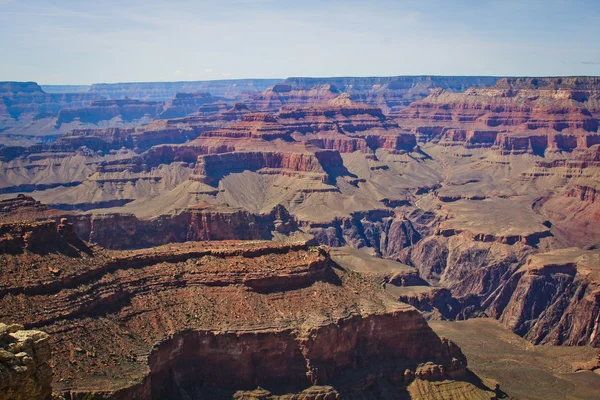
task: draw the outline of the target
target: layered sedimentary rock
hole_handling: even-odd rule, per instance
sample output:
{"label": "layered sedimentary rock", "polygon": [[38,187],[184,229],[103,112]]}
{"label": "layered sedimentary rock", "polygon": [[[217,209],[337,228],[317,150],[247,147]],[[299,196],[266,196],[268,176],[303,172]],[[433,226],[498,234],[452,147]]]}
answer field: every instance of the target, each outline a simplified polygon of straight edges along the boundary
{"label": "layered sedimentary rock", "polygon": [[162,215],[149,219],[140,219],[130,214],[87,215],[71,218],[79,236],[93,243],[97,243],[105,247],[116,249],[158,245],[174,242],[179,242],[203,240],[261,240],[272,239],[275,233],[287,234],[296,230],[296,223],[284,207],[277,207],[265,214],[254,214],[242,209],[223,208],[207,206],[185,209],[173,215]]}
{"label": "layered sedimentary rock", "polygon": [[568,248],[530,256],[524,264],[509,278],[504,290],[500,290],[490,298],[488,311],[515,332],[536,343],[600,346],[600,337],[598,333],[600,326],[600,254],[596,251],[587,251],[575,248]]}
{"label": "layered sedimentary rock", "polygon": [[237,104],[232,107],[217,107],[215,111],[209,110],[182,118],[155,120],[142,127],[123,127],[101,128],[72,129],[67,133],[58,137],[54,143],[45,145],[0,147],[0,161],[11,161],[19,157],[54,158],[64,156],[82,149],[89,151],[104,153],[124,148],[142,152],[154,146],[167,143],[177,144],[186,142],[195,138],[204,132],[211,131],[229,124],[241,118],[251,112],[243,105]]}
{"label": "layered sedimentary rock", "polygon": [[463,91],[471,87],[480,87],[493,85],[499,78],[491,77],[448,77],[426,76],[399,76],[397,77],[350,77],[328,78],[292,77],[287,79],[278,86],[282,88],[291,88],[292,92],[304,90],[307,94],[324,87],[330,87],[350,95],[353,100],[374,105],[382,109],[386,114],[403,108],[415,101],[422,99],[430,94],[434,89],[439,88],[452,91]]}
{"label": "layered sedimentary rock", "polygon": [[240,173],[244,171],[256,171],[267,174],[288,174],[292,176],[303,176],[326,183],[335,178],[339,173],[343,173],[343,162],[338,152],[322,150],[299,152],[292,148],[292,152],[276,151],[240,151],[218,154],[200,156],[191,179],[214,185],[224,176],[234,173]]}
{"label": "layered sedimentary rock", "polygon": [[124,121],[129,121],[140,120],[145,117],[151,119],[157,117],[161,112],[164,106],[164,103],[152,101],[146,101],[125,99],[123,100],[110,100],[94,101],[87,107],[83,108],[63,109],[59,112],[56,123],[57,127],[77,120],[81,122],[98,124],[102,121],[108,121],[114,118],[119,118]]}
{"label": "layered sedimentary rock", "polygon": [[[353,273],[368,275],[373,287],[392,299],[410,303],[433,319],[462,319],[489,315],[535,343],[598,345],[594,335],[595,311],[593,279],[579,271],[528,268],[529,259],[573,245],[592,253],[600,242],[596,231],[600,146],[590,121],[597,119],[595,78],[546,79],[502,80],[497,86],[463,93],[439,93],[396,114],[402,116],[397,123],[376,105],[355,102],[352,92],[313,105],[303,93],[315,84],[274,88],[283,106],[278,112],[256,112],[240,102],[226,112],[223,103],[201,105],[196,113],[183,118],[156,120],[143,127],[75,131],[60,138],[51,146],[0,149],[3,199],[11,192],[34,190],[33,197],[65,211],[43,210],[43,205],[23,199],[5,205],[30,202],[32,211],[6,214],[15,216],[39,214],[35,222],[20,226],[13,218],[3,232],[7,251],[15,257],[48,251],[36,245],[40,240],[62,246],[60,252],[46,252],[46,261],[59,254],[77,254],[89,261],[84,248],[71,244],[74,232],[89,242],[120,250],[195,240],[302,240],[310,243],[352,247],[357,251],[401,262],[402,267],[377,267],[379,261],[339,264]],[[173,335],[171,339],[203,347],[202,343],[221,340],[212,327],[197,326],[189,337]],[[190,386],[190,379],[179,365],[179,377],[168,377],[161,366],[155,376],[160,386]],[[294,393],[342,394],[329,378],[315,387],[299,387]],[[36,279],[49,279],[73,272],[55,263],[40,270]],[[293,349],[304,336],[285,332],[290,326],[277,331]],[[224,343],[247,343],[244,327],[226,338]],[[163,336],[151,343],[163,343],[166,354],[172,354],[173,343]],[[268,387],[256,395],[275,398],[281,391]],[[239,396],[251,396],[254,387],[240,387]],[[23,274],[33,273],[33,267],[23,269]],[[324,99],[334,92],[327,86]],[[373,276],[361,270],[375,268]],[[200,357],[213,357],[202,350]]]}
{"label": "layered sedimentary rock", "polygon": [[79,93],[72,93],[50,94],[43,91],[40,86],[33,82],[0,82],[0,96],[3,100],[0,104],[2,123],[5,124],[11,122],[3,118],[7,118],[16,121],[20,119],[39,119],[49,116],[54,116],[62,108],[66,106],[81,106],[89,104],[91,101],[102,99],[99,95]]}
{"label": "layered sedimentary rock", "polygon": [[593,246],[600,242],[600,235],[597,228],[600,221],[600,189],[591,186],[581,185],[573,185],[575,186],[565,188],[563,192],[552,197],[543,202],[540,208],[541,213],[542,213],[553,221],[553,228],[559,232],[569,244],[583,247],[588,246]]}
{"label": "layered sedimentary rock", "polygon": [[49,337],[46,333],[34,330],[24,330],[23,326],[15,324],[9,325],[0,322],[0,400],[48,400],[51,396],[52,373],[49,363],[51,352]]}
{"label": "layered sedimentary rock", "polygon": [[130,83],[100,84],[93,84],[89,90],[92,93],[98,94],[113,99],[135,98],[140,99],[158,101],[168,101],[174,97],[177,93],[187,93],[202,92],[209,93],[213,96],[234,98],[245,92],[262,91],[281,81],[277,79],[239,79],[237,80],[186,81],[180,82],[152,82]]}
{"label": "layered sedimentary rock", "polygon": [[219,98],[212,97],[210,93],[200,92],[194,93],[177,93],[169,102],[165,104],[164,108],[159,117],[163,119],[183,117],[196,112],[200,106],[207,104],[216,102]]}
{"label": "layered sedimentary rock", "polygon": [[19,252],[25,247],[31,251],[42,252],[47,248],[67,247],[80,244],[73,235],[83,238],[88,242],[99,244],[105,248],[118,249],[146,247],[165,244],[173,242],[227,240],[263,240],[272,239],[275,234],[289,234],[298,230],[296,222],[284,207],[278,206],[263,214],[252,213],[242,209],[234,209],[230,207],[203,205],[187,208],[174,213],[143,219],[131,214],[120,213],[100,214],[87,214],[58,210],[47,206],[27,196],[20,195],[16,198],[0,201],[0,248],[7,252]]}
{"label": "layered sedimentary rock", "polygon": [[101,95],[85,93],[69,93],[51,94],[44,92],[35,82],[0,82],[0,145],[16,145],[36,143],[53,140],[58,133],[53,124],[59,111],[66,107],[83,107],[89,105],[92,101],[104,99]]}
{"label": "layered sedimentary rock", "polygon": [[[258,138],[268,140],[277,139],[277,138],[290,140],[290,133],[278,120],[274,115],[267,113],[244,113],[240,121],[227,127],[208,132],[201,136],[210,137],[241,138]],[[245,110],[241,104],[237,106],[240,111]]]}
{"label": "layered sedimentary rock", "polygon": [[277,114],[279,122],[292,132],[296,140],[306,141],[319,147],[337,150],[343,152],[352,152],[358,150],[383,148],[391,150],[399,150],[412,151],[416,145],[415,135],[401,131],[397,124],[386,118],[378,107],[352,101],[349,94],[343,94],[327,102],[303,107],[286,107]]}
{"label": "layered sedimentary rock", "polygon": [[[377,393],[374,384],[388,382],[389,390],[400,395],[411,382],[447,379],[462,380],[466,373],[466,359],[457,346],[435,334],[414,308],[393,301],[370,280],[332,268],[328,250],[300,244],[277,244],[265,242],[190,242],[125,252],[111,252],[98,247],[82,249],[85,255],[50,248],[42,255],[25,248],[17,254],[1,253],[0,259],[11,279],[2,283],[0,318],[48,331],[53,348],[54,390],[71,398],[83,398],[87,393],[99,398],[124,399],[196,398],[230,398],[261,387],[275,393],[298,393],[308,399],[322,398],[323,394]],[[71,232],[65,220],[59,232]],[[24,260],[32,267],[24,270],[19,267]]]}
{"label": "layered sedimentary rock", "polygon": [[335,98],[341,93],[335,86],[328,84],[316,85],[308,89],[296,87],[291,84],[284,82],[276,85],[258,94],[248,94],[241,99],[251,108],[263,111],[278,111],[283,105],[296,106],[302,106],[325,102]]}
{"label": "layered sedimentary rock", "polygon": [[568,151],[578,148],[586,148],[597,143],[600,138],[598,134],[600,111],[598,101],[600,94],[598,78],[590,77],[574,77],[570,78],[508,78],[499,80],[495,86],[487,88],[472,88],[463,93],[453,93],[442,90],[437,90],[426,98],[413,104],[395,115],[401,126],[410,127],[424,139],[441,139],[445,142],[454,142],[465,143],[471,146],[493,146],[501,152],[514,152],[542,154],[547,150]]}
{"label": "layered sedimentary rock", "polygon": [[415,229],[410,220],[395,215],[392,211],[381,209],[365,212],[356,212],[347,217],[342,217],[323,223],[304,222],[310,234],[314,236],[314,240],[320,243],[335,247],[348,246],[355,248],[372,247],[377,255],[388,258],[398,258],[399,252],[403,249],[417,243],[421,239],[421,235]]}

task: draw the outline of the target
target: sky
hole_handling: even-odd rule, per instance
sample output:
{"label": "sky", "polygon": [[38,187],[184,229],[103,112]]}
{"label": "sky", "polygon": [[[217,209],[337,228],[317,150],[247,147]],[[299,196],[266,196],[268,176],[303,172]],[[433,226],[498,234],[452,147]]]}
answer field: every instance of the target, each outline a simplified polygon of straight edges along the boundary
{"label": "sky", "polygon": [[383,0],[377,1],[337,0],[0,0],[0,80],[35,81],[41,84],[88,84],[102,82],[180,81],[246,78],[282,78],[293,76],[487,75],[516,76],[600,75],[600,0]]}

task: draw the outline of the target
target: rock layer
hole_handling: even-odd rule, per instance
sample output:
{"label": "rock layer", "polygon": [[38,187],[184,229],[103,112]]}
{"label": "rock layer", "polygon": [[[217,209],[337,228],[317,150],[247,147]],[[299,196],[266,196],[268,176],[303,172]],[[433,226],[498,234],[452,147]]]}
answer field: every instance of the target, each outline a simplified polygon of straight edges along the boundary
{"label": "rock layer", "polygon": [[49,331],[54,348],[55,389],[71,398],[82,398],[89,392],[97,398],[126,399],[183,398],[205,396],[212,398],[230,398],[238,390],[253,390],[259,385],[277,393],[281,390],[305,393],[308,399],[318,399],[322,384],[332,386],[340,393],[355,391],[369,393],[373,380],[388,380],[399,394],[412,380],[462,379],[466,372],[466,359],[454,344],[435,335],[418,312],[411,307],[394,302],[369,282],[340,270],[332,269],[327,249],[310,247],[302,244],[279,245],[266,242],[191,242],[126,252],[110,252],[97,247],[90,248],[86,257],[53,252],[49,257],[25,251],[22,255],[0,254],[3,263],[11,272],[23,259],[33,266],[44,262],[60,269],[40,280],[15,274],[0,298],[0,317]]}
{"label": "rock layer", "polygon": [[25,330],[19,325],[6,325],[0,322],[0,400],[48,400],[51,396],[52,371],[49,365],[49,360],[51,356],[51,350],[48,335],[44,332],[32,330]]}

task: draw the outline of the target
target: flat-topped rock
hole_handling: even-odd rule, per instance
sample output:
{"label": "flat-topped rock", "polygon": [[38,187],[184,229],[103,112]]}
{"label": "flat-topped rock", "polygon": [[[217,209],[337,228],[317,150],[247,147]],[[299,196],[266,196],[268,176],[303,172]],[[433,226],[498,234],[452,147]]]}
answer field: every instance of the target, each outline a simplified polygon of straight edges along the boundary
{"label": "flat-topped rock", "polygon": [[544,219],[531,210],[531,202],[526,199],[518,200],[494,198],[482,200],[460,200],[445,204],[449,214],[448,219],[440,223],[438,230],[438,235],[449,236],[466,232],[476,240],[481,241],[496,241],[509,244],[520,242],[533,244],[542,237],[550,236],[550,229],[543,224]]}

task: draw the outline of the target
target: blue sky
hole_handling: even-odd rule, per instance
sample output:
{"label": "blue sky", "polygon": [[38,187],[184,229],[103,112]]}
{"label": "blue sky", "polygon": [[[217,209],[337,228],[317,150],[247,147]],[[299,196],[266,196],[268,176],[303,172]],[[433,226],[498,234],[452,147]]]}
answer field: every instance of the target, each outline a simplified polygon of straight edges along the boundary
{"label": "blue sky", "polygon": [[346,0],[169,0],[0,0],[0,80],[30,80],[45,84],[86,84],[98,82],[199,80],[241,78],[284,78],[290,76],[372,76],[432,74],[437,75],[600,75],[600,0],[392,0],[370,1]]}

